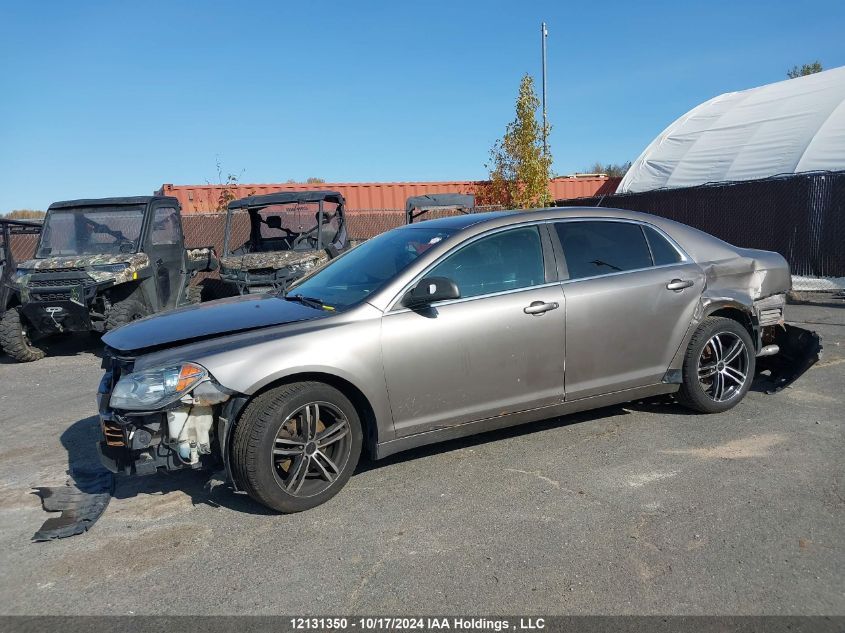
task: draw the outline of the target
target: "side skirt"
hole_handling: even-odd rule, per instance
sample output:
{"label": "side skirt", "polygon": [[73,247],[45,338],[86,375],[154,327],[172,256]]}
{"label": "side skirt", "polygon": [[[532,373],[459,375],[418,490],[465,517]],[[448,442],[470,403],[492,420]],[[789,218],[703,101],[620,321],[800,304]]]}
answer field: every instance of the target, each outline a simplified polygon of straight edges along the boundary
{"label": "side skirt", "polygon": [[400,438],[376,444],[374,452],[375,459],[381,459],[396,453],[422,446],[550,418],[632,401],[647,397],[677,392],[679,384],[660,384],[640,387],[597,396],[593,396],[559,404],[466,423]]}

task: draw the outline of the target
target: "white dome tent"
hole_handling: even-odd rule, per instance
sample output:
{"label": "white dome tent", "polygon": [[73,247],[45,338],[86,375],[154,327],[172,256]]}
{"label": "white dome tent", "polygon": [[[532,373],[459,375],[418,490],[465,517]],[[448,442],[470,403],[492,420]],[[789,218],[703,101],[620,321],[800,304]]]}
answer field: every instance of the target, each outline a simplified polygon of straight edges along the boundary
{"label": "white dome tent", "polygon": [[718,96],[694,108],[667,127],[634,162],[617,189],[617,193],[633,193],[665,188],[691,187],[707,183],[751,180],[779,175],[822,170],[845,170],[845,66],[819,73]]}

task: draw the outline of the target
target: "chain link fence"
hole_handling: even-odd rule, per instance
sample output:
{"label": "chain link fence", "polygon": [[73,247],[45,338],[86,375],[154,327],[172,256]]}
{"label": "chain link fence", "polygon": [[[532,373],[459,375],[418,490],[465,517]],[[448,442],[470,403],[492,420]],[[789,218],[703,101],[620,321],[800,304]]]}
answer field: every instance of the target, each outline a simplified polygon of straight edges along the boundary
{"label": "chain link fence", "polygon": [[792,270],[794,290],[806,292],[839,292],[845,288],[845,171],[798,174],[743,182],[716,183],[686,188],[657,190],[647,192],[609,195],[556,201],[558,206],[580,206],[617,208],[645,212],[675,220],[702,230],[738,246],[775,251],[786,257]]}
{"label": "chain link fence", "polygon": [[[405,223],[405,209],[359,209],[346,211],[347,224],[350,240],[354,244],[362,242],[391,229],[401,226]],[[186,247],[198,247],[213,246],[220,255],[223,249],[226,219],[226,213],[215,212],[209,213],[182,214],[182,220]],[[38,235],[15,235],[11,239],[12,251],[16,261],[20,262],[34,257]],[[460,214],[456,209],[430,210],[425,216],[425,220]],[[501,207],[478,207],[476,211],[496,210]],[[197,281],[210,277],[217,277],[217,272],[200,276]]]}
{"label": "chain link fence", "polygon": [[[354,242],[364,241],[386,231],[404,224],[404,209],[374,209],[372,210],[355,210],[346,212],[347,225],[350,238]],[[182,215],[182,220],[186,243],[187,247],[214,246],[219,254],[222,253],[226,221],[226,213],[208,213]]]}
{"label": "chain link fence", "polygon": [[[346,211],[347,230],[352,243],[359,243],[387,231],[405,224],[405,209],[357,209]],[[222,253],[226,219],[226,213],[209,213],[205,214],[187,214],[182,216],[186,245],[190,247],[214,246],[218,253]],[[451,209],[435,209],[427,212],[423,217],[424,220],[461,215],[459,211]],[[481,212],[502,209],[498,206],[475,207],[475,212]]]}
{"label": "chain link fence", "polygon": [[12,254],[15,261],[18,262],[34,257],[35,252],[39,236],[30,234],[26,235],[12,235],[10,238],[10,245]]}

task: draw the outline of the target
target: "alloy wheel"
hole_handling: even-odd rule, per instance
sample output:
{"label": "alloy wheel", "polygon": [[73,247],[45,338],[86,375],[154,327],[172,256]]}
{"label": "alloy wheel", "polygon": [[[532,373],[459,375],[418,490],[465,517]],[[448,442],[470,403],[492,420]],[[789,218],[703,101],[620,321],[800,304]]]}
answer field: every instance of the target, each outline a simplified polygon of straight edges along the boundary
{"label": "alloy wheel", "polygon": [[329,402],[313,402],[300,407],[285,419],[276,435],[272,451],[274,471],[277,482],[286,493],[299,497],[313,496],[321,493],[332,485],[345,466],[351,451],[351,429],[348,419],[339,408]]}
{"label": "alloy wheel", "polygon": [[749,362],[748,349],[740,336],[731,332],[721,332],[712,336],[704,346],[699,357],[697,371],[700,384],[705,394],[715,402],[726,402],[737,396],[742,390],[746,382],[749,378],[748,374]]}

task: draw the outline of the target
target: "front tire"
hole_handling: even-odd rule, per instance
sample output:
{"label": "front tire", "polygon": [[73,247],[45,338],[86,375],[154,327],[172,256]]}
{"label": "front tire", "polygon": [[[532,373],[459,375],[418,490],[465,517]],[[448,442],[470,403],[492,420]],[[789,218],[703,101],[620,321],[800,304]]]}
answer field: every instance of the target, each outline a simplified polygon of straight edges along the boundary
{"label": "front tire", "polygon": [[33,344],[31,340],[31,327],[21,315],[17,306],[6,311],[0,321],[0,345],[7,355],[19,362],[32,362],[43,358],[46,354],[45,350],[38,346]]}
{"label": "front tire", "polygon": [[105,331],[109,332],[124,325],[147,316],[150,314],[150,310],[144,302],[137,298],[130,296],[124,300],[114,303],[109,310],[105,325]]}
{"label": "front tire", "polygon": [[253,499],[272,509],[285,513],[304,511],[328,501],[345,485],[358,463],[362,444],[362,426],[355,407],[343,393],[327,384],[315,382],[301,382],[284,385],[264,392],[249,403],[234,430],[232,449],[232,466],[237,481]]}
{"label": "front tire", "polygon": [[683,383],[678,393],[678,402],[691,409],[704,413],[717,413],[731,409],[743,399],[753,381],[755,369],[755,350],[750,334],[743,326],[734,320],[718,317],[707,317],[701,322],[690,341],[683,364]]}

